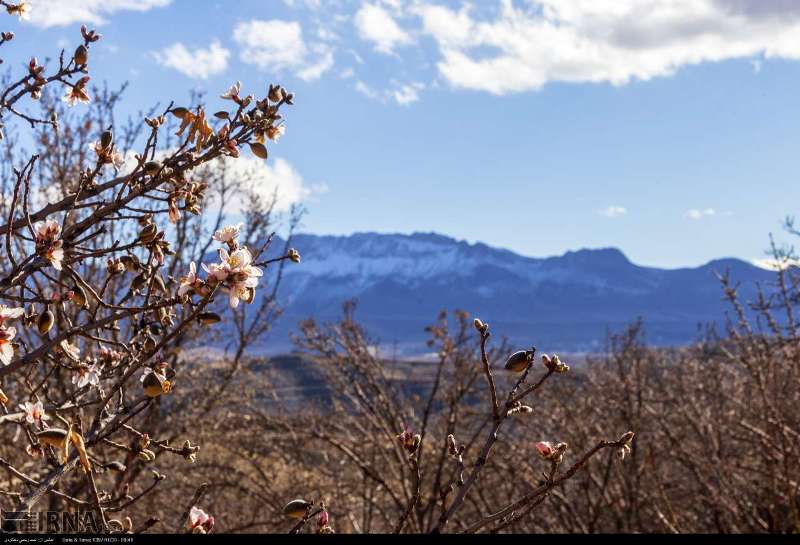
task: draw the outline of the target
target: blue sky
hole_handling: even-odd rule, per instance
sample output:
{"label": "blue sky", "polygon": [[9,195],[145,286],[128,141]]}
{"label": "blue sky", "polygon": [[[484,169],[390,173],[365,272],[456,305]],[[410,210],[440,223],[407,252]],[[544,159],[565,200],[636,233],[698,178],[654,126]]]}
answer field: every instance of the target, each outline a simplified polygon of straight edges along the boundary
{"label": "blue sky", "polygon": [[316,233],[432,231],[512,249],[525,255],[546,256],[584,247],[619,246],[635,263],[665,267],[693,266],[718,257],[762,258],[770,232],[779,233],[782,217],[796,213],[799,166],[800,2],[755,0],[573,0],[446,2],[431,0],[277,0],[222,2],[191,0],[31,0],[31,19],[20,23],[5,16],[3,24],[18,36],[1,50],[4,66],[19,70],[31,53],[42,59],[77,46],[82,21],[104,34],[90,55],[93,82],[128,83],[126,113],[187,98],[190,88],[207,90],[212,99],[240,79],[245,93],[263,94],[268,82],[278,82],[297,94],[296,105],[288,111],[286,135],[274,147],[263,176],[284,188],[286,202],[303,201],[308,210],[303,230]]}

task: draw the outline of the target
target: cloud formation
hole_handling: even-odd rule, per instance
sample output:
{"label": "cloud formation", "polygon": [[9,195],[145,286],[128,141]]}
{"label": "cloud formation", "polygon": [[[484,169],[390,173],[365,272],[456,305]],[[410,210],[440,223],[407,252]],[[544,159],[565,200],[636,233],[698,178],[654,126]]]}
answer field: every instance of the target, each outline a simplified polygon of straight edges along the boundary
{"label": "cloud formation", "polygon": [[[224,175],[232,181],[238,181],[264,199],[268,200],[276,196],[276,205],[274,209],[279,212],[289,210],[292,206],[306,201],[315,196],[326,192],[328,187],[323,184],[308,184],[301,175],[289,162],[281,158],[267,161],[254,157],[242,156],[235,160],[225,159]],[[248,197],[244,192],[236,195],[226,210],[237,213],[246,209]]]}
{"label": "cloud formation", "polygon": [[233,36],[240,48],[240,60],[245,63],[254,65],[263,70],[290,70],[298,77],[307,81],[318,79],[334,65],[333,49],[323,42],[307,44],[304,38],[301,25],[296,21],[276,20],[254,20],[240,23],[235,27]]}
{"label": "cloud formation", "polygon": [[230,51],[221,46],[218,41],[213,41],[208,48],[199,48],[191,50],[181,43],[177,42],[161,51],[154,52],[153,56],[159,64],[172,68],[191,78],[200,79],[207,79],[211,76],[223,73],[227,69]]}
{"label": "cloud formation", "polygon": [[[284,71],[309,82],[333,70],[339,55],[370,63],[362,54],[367,48],[399,60],[392,77],[421,82],[428,88],[444,83],[455,89],[469,89],[500,95],[538,90],[549,83],[605,83],[617,85],[669,76],[687,66],[738,59],[751,63],[755,73],[771,58],[800,60],[800,2],[793,0],[492,0],[477,2],[466,0],[373,0],[356,3],[342,0],[283,0],[286,5],[309,13],[309,19],[245,20],[232,29],[241,61],[265,71]],[[144,11],[169,4],[171,0],[29,0],[32,4],[31,22],[41,26],[63,25],[77,22],[102,23],[113,13],[124,11]],[[201,80],[220,68],[203,58],[212,68],[177,68],[206,50],[191,50],[179,43],[164,51],[164,63]],[[364,85],[387,90],[374,92],[385,102],[409,104],[419,99],[419,88],[366,79]],[[435,76],[426,69],[429,60],[435,67]]]}
{"label": "cloud formation", "polygon": [[387,10],[378,5],[366,4],[356,12],[354,22],[357,32],[362,39],[372,43],[376,51],[386,54],[392,54],[395,48],[402,45],[410,44],[412,40],[409,34],[402,29]]}
{"label": "cloud formation", "polygon": [[426,86],[420,82],[400,83],[393,80],[392,87],[385,89],[375,89],[360,80],[355,83],[354,89],[363,95],[371,99],[384,103],[392,101],[402,106],[408,105],[420,99],[420,93]]}
{"label": "cloud formation", "polygon": [[42,27],[62,26],[74,23],[101,24],[107,21],[107,17],[118,11],[133,11],[142,12],[170,4],[171,0],[25,0],[31,9],[29,21],[34,25]]}
{"label": "cloud formation", "polygon": [[689,219],[694,220],[698,220],[709,217],[714,216],[716,213],[715,209],[711,208],[707,208],[703,209],[690,209],[685,212],[684,216]]}
{"label": "cloud formation", "polygon": [[613,205],[597,211],[598,214],[606,217],[613,218],[619,217],[624,215],[627,213],[627,209],[620,206],[615,206]]}
{"label": "cloud formation", "polygon": [[796,40],[800,27],[800,2],[786,1],[732,0],[542,0],[527,2],[500,0],[498,10],[483,10],[480,16],[469,3],[458,9],[430,3],[416,4],[413,9],[422,21],[422,31],[433,38],[439,53],[438,72],[453,86],[499,94],[537,90],[549,82],[626,84],[632,81],[671,75],[682,66],[762,55],[766,58],[800,59],[800,41]]}

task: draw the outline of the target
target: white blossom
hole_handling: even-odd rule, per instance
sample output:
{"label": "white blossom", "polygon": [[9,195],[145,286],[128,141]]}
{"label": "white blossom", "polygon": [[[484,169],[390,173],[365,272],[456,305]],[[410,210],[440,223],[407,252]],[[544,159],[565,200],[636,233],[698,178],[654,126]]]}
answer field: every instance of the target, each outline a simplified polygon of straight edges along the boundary
{"label": "white blossom", "polygon": [[0,361],[5,365],[9,365],[14,355],[14,350],[12,342],[16,334],[16,329],[13,327],[8,328],[2,327],[0,330]]}

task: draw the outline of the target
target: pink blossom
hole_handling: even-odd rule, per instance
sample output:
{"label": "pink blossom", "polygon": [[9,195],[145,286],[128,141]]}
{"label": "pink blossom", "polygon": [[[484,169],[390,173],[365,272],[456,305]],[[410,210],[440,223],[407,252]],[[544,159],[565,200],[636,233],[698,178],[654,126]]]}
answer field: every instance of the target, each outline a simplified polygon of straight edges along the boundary
{"label": "pink blossom", "polygon": [[190,511],[189,516],[189,529],[196,533],[207,533],[211,531],[214,525],[214,518],[206,513],[197,506],[193,506]]}
{"label": "pink blossom", "polygon": [[213,240],[220,242],[227,243],[237,239],[240,234],[240,230],[243,224],[241,223],[235,225],[230,225],[226,226],[221,229],[216,231],[213,236]]}
{"label": "pink blossom", "polygon": [[60,237],[61,228],[57,221],[51,219],[45,221],[39,222],[35,225],[36,239],[36,243],[48,243],[56,240]]}
{"label": "pink blossom", "polygon": [[239,96],[241,85],[241,81],[237,81],[223,94],[219,97],[223,99],[228,99],[235,100],[239,98]]}
{"label": "pink blossom", "polygon": [[84,365],[80,365],[76,373],[72,378],[72,383],[76,385],[78,388],[82,388],[88,384],[95,386],[99,385],[100,379],[100,370],[96,364],[92,364],[91,366]]}
{"label": "pink blossom", "polygon": [[109,364],[115,364],[123,358],[121,353],[104,346],[100,348],[100,358],[104,363]]}
{"label": "pink blossom", "polygon": [[46,415],[41,401],[37,401],[36,403],[26,402],[18,407],[22,409],[26,416],[26,422],[32,424],[37,424],[44,420],[48,420],[50,417]]}
{"label": "pink blossom", "polygon": [[182,297],[184,295],[198,289],[202,282],[197,276],[195,263],[192,261],[189,265],[189,273],[181,278],[177,294]]}

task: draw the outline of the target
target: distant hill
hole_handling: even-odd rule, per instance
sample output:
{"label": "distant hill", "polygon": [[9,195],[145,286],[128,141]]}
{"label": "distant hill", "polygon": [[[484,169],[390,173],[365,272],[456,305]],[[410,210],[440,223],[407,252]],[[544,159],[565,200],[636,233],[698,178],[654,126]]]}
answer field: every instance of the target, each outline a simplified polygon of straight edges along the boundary
{"label": "distant hill", "polygon": [[730,270],[732,277],[742,284],[740,292],[745,299],[753,299],[757,282],[770,282],[772,273],[737,259],[719,259],[699,267],[668,270],[635,265],[619,250],[612,248],[573,250],[559,257],[531,258],[480,243],[471,244],[434,233],[394,234],[359,233],[348,236],[297,235],[292,242],[302,253],[302,264],[285,267],[281,295],[286,311],[263,349],[271,353],[289,350],[288,333],[300,319],[311,316],[324,320],[334,320],[340,315],[342,302],[353,297],[359,301],[357,315],[367,329],[390,349],[394,344],[401,354],[418,354],[425,351],[425,326],[431,323],[441,309],[462,309],[489,322],[495,332],[521,345],[534,343],[546,350],[590,352],[602,349],[608,330],[616,330],[640,316],[646,321],[649,342],[660,345],[679,345],[697,338],[699,324],[723,320],[726,307],[715,271]]}

